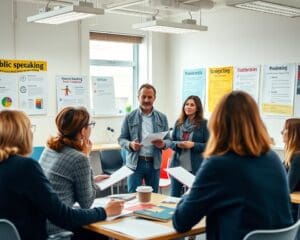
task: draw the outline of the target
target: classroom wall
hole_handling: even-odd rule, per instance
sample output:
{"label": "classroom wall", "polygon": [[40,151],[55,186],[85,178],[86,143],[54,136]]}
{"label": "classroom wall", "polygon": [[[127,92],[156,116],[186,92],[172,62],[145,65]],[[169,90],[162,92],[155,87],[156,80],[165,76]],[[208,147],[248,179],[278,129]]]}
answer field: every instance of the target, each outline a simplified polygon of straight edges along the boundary
{"label": "classroom wall", "polygon": [[[39,8],[44,5],[38,4],[17,2],[10,0],[1,0],[0,3],[0,58],[5,59],[25,59],[44,60],[48,62],[48,69],[47,76],[49,84],[48,93],[48,115],[30,116],[33,123],[38,126],[34,135],[34,145],[44,145],[49,136],[56,134],[56,130],[54,120],[57,113],[56,106],[55,75],[89,74],[89,30],[118,33],[141,35],[145,35],[146,39],[141,48],[144,57],[141,62],[149,65],[149,70],[146,66],[141,69],[141,82],[151,82],[159,87],[158,100],[155,105],[163,111],[165,111],[161,94],[164,90],[164,84],[166,77],[166,69],[164,65],[165,60],[166,36],[163,34],[146,34],[143,32],[138,32],[131,29],[131,24],[140,21],[140,18],[122,15],[107,14],[90,19],[58,25],[54,25],[27,23],[26,17],[37,13]],[[104,118],[95,118],[97,124],[93,130],[91,138],[93,142],[104,143],[115,142],[120,132],[120,127],[123,117],[106,117]],[[107,126],[112,127],[116,131],[112,134],[106,130]]]}
{"label": "classroom wall", "polygon": [[[168,80],[169,92],[175,93],[168,95],[166,100],[169,106],[167,112],[170,122],[174,122],[178,116],[181,108],[181,102],[177,99],[181,99],[181,90],[182,72],[183,68],[206,67],[218,66],[284,63],[300,62],[300,18],[290,18],[227,7],[209,11],[203,14],[202,20],[202,24],[208,26],[208,31],[195,34],[183,35],[173,35],[169,37],[168,52],[168,62],[169,68],[167,82]],[[285,117],[270,117],[264,116],[263,118],[266,124],[270,134],[275,140],[277,147],[283,147],[280,131],[283,127]],[[300,107],[299,99],[294,106]],[[209,117],[207,110],[204,116]]]}

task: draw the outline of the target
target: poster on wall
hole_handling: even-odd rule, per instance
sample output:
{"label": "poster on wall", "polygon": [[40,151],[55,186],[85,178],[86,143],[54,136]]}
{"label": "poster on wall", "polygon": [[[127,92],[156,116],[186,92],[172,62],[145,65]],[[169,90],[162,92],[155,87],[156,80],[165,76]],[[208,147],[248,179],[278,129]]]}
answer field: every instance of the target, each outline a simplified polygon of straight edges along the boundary
{"label": "poster on wall", "polygon": [[191,95],[195,95],[200,97],[203,106],[205,106],[205,99],[206,79],[206,69],[204,68],[199,68],[195,69],[184,69],[183,72],[182,93],[182,102],[184,102],[187,97]]}
{"label": "poster on wall", "polygon": [[44,73],[36,72],[38,73],[33,72],[29,73],[19,76],[19,107],[25,111],[30,115],[42,114],[46,114],[47,112],[47,102],[46,97],[47,99],[47,93],[46,88],[47,90],[46,74]]}
{"label": "poster on wall", "polygon": [[296,77],[297,75],[296,93],[294,101],[294,116],[300,118],[300,64],[297,64],[297,72]]}
{"label": "poster on wall", "polygon": [[92,76],[92,96],[93,114],[97,116],[98,115],[116,115],[118,111],[117,111],[116,107],[115,98],[115,93],[114,82],[113,77],[109,76]]}
{"label": "poster on wall", "polygon": [[250,94],[255,100],[258,104],[259,86],[260,66],[258,65],[256,66],[244,66],[234,67],[234,81],[233,90],[239,90],[244,91]]}
{"label": "poster on wall", "polygon": [[280,64],[278,65],[265,65],[263,69],[262,94],[262,112],[267,115],[293,116],[293,106],[295,86],[295,64]]}
{"label": "poster on wall", "polygon": [[18,108],[24,111],[29,115],[46,114],[48,101],[47,96],[47,78],[46,74],[47,70],[47,62],[43,61],[25,60],[14,60],[0,59],[0,74],[2,78],[6,82],[5,87],[2,88],[2,93],[0,93],[1,99],[1,105],[5,108]]}
{"label": "poster on wall", "polygon": [[85,107],[89,110],[89,92],[87,78],[86,76],[76,75],[57,75],[56,78],[56,86],[57,104],[57,108],[59,112],[62,108],[69,106],[81,106]]}
{"label": "poster on wall", "polygon": [[15,90],[18,89],[18,78],[16,74],[14,74],[0,73],[0,110],[9,109],[17,109],[18,107],[18,92]]}
{"label": "poster on wall", "polygon": [[212,112],[219,101],[225,94],[230,92],[232,91],[233,75],[233,68],[234,67],[231,66],[227,67],[213,67],[208,69],[208,108],[209,112]]}

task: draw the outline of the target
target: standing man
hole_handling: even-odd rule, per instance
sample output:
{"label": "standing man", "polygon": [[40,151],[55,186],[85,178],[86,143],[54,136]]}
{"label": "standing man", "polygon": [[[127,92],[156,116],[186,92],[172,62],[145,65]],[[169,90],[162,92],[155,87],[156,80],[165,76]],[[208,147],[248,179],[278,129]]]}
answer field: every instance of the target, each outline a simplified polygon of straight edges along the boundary
{"label": "standing man", "polygon": [[159,185],[160,169],[162,155],[161,154],[161,149],[169,147],[171,143],[169,134],[167,134],[166,140],[156,140],[151,143],[154,145],[144,146],[140,143],[148,134],[158,132],[168,131],[168,124],[167,117],[162,113],[153,108],[153,104],[156,98],[156,90],[151,84],[143,84],[138,91],[138,100],[140,105],[139,108],[133,111],[126,116],[122,125],[121,134],[118,141],[122,148],[125,148],[128,152],[126,159],[126,166],[135,171],[132,175],[128,177],[128,192],[135,192],[137,187],[143,184],[143,180],[146,185],[152,186],[154,192],[158,192]]}

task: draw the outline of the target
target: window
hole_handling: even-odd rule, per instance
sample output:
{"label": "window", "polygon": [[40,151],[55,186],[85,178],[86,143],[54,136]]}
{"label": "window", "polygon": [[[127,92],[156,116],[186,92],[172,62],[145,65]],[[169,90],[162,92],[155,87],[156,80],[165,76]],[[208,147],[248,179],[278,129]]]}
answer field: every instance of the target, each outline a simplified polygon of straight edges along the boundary
{"label": "window", "polygon": [[114,82],[114,87],[115,103],[117,114],[123,114],[130,111],[136,104],[136,95],[138,83],[139,69],[139,44],[143,41],[142,37],[128,36],[111,34],[90,32],[90,76],[99,76],[112,77]]}

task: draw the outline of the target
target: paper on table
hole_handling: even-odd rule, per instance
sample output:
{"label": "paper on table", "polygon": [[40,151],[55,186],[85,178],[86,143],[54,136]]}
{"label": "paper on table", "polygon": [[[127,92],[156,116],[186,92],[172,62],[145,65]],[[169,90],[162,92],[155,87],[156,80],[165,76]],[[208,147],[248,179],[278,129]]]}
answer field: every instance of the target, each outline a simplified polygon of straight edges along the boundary
{"label": "paper on table", "polygon": [[161,139],[162,141],[167,134],[169,132],[167,131],[164,132],[151,133],[149,134],[142,140],[141,144],[145,145],[143,146],[152,145],[152,141]]}
{"label": "paper on table", "polygon": [[152,221],[140,219],[128,218],[130,219],[125,219],[116,223],[103,225],[103,227],[111,230],[123,233],[132,237],[135,239],[145,239],[153,237],[170,233],[174,231],[175,230],[170,227],[168,227],[164,225],[152,222]]}
{"label": "paper on table", "polygon": [[179,166],[179,167],[170,168],[166,168],[165,171],[167,171],[171,176],[175,178],[179,181],[184,184],[188,187],[190,188],[194,182],[195,176],[189,172],[185,169]]}
{"label": "paper on table", "polygon": [[98,183],[95,183],[99,186],[100,190],[103,190],[120,181],[128,176],[129,176],[134,172],[128,168],[129,167],[123,166],[123,167],[119,169],[111,175],[110,176],[109,178],[105,179]]}

